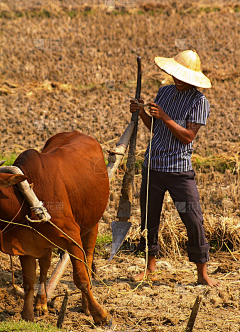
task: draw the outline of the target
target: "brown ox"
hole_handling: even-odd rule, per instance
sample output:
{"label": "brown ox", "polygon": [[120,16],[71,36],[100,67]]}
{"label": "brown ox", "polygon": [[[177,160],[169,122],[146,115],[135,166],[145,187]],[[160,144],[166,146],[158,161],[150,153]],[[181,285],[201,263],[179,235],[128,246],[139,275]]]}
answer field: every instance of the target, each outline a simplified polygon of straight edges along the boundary
{"label": "brown ox", "polygon": [[[22,194],[16,185],[27,178],[28,182],[33,184],[35,193],[39,200],[43,201],[51,217],[52,222],[67,234],[83,248],[86,254],[88,265],[91,267],[98,228],[98,222],[104,211],[107,203],[109,192],[109,183],[107,171],[99,142],[88,136],[75,131],[70,133],[60,133],[49,139],[41,153],[31,149],[24,152],[17,158],[14,165],[20,168],[26,176],[0,173],[0,219],[10,221],[15,217],[14,222],[27,225],[26,215],[31,215],[30,209]],[[32,321],[34,317],[33,306],[36,262],[36,258],[39,259],[40,270],[40,280],[41,290],[36,299],[35,305],[38,309],[47,310],[46,285],[46,279],[51,257],[51,250],[54,245],[31,229],[20,226],[10,225],[0,221],[0,239],[1,251],[13,255],[19,255],[22,267],[25,298],[22,316],[25,320]],[[80,261],[71,256],[71,260],[73,268],[73,278],[76,285],[82,292],[83,309],[87,313],[89,309],[96,323],[105,322],[107,318],[107,311],[102,308],[94,298],[90,289],[90,284],[88,275],[85,265]],[[84,261],[83,251],[74,243],[48,223],[30,223],[30,225],[58,246]]]}

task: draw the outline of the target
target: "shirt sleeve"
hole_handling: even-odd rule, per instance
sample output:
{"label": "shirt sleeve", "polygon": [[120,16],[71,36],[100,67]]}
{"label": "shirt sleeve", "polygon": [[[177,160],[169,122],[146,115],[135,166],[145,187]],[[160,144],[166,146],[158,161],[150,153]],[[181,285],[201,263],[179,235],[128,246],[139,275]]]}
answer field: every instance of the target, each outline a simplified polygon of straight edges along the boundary
{"label": "shirt sleeve", "polygon": [[203,97],[196,102],[190,111],[187,118],[187,122],[197,123],[202,125],[206,125],[206,122],[208,117],[210,113],[210,105],[208,101],[205,97]]}

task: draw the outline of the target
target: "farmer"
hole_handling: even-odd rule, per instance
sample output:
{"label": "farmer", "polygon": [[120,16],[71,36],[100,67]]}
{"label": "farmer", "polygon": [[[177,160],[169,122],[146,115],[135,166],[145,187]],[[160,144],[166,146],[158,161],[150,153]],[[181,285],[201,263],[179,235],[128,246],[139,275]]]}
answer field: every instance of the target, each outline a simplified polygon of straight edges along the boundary
{"label": "farmer", "polygon": [[[145,111],[143,106],[139,106],[135,101],[131,100],[130,109],[132,113],[139,109],[139,114],[146,127],[150,130],[153,116],[153,133],[150,160],[149,194],[148,201],[148,250],[147,275],[153,273],[156,269],[156,262],[155,258],[159,253],[158,232],[163,201],[165,192],[168,190],[173,200],[181,218],[187,230],[188,239],[187,250],[190,261],[196,264],[198,275],[198,284],[213,286],[218,286],[218,282],[208,277],[206,264],[209,259],[209,245],[206,240],[203,225],[203,218],[199,201],[199,196],[195,181],[195,173],[192,167],[191,161],[193,141],[200,127],[205,125],[210,112],[210,106],[208,101],[202,93],[198,91],[196,87],[211,88],[211,82],[201,71],[201,61],[196,51],[187,50],[180,53],[173,58],[156,57],[154,63],[162,70],[173,77],[175,85],[164,86],[160,88],[155,99],[154,103],[149,103],[149,116]],[[147,182],[147,174],[149,150],[148,145],[143,166],[141,190],[140,194],[141,214],[141,230],[145,230]],[[138,250],[145,251],[145,238],[142,236],[138,245]],[[131,277],[131,281],[139,281],[143,279],[144,271],[135,277]]]}

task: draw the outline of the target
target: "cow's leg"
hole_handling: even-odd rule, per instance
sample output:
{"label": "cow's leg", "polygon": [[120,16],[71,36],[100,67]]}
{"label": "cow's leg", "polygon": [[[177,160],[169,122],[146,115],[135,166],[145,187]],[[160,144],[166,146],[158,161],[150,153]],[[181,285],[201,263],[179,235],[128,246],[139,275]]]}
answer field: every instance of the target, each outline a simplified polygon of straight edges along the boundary
{"label": "cow's leg", "polygon": [[[95,323],[107,323],[107,318],[108,314],[106,310],[102,308],[99,304],[94,298],[90,289],[90,286],[89,279],[85,265],[80,261],[71,256],[71,259],[73,267],[73,278],[76,286],[84,293],[88,303],[88,307],[90,312],[94,319]],[[68,245],[68,249],[69,253],[70,253],[84,261],[84,256],[82,250],[72,243],[71,243],[69,244]],[[82,241],[79,239],[77,242],[82,246]]]}
{"label": "cow's leg", "polygon": [[23,285],[25,293],[24,305],[22,313],[22,318],[27,321],[33,321],[34,319],[33,303],[34,299],[34,286],[36,282],[36,259],[32,257],[28,256],[19,256],[22,268],[23,278]]}
{"label": "cow's leg", "polygon": [[[92,268],[93,256],[93,254],[96,242],[98,229],[98,224],[92,228],[90,232],[89,232],[83,236],[81,236],[82,242],[83,247],[87,258],[87,262],[89,267]],[[86,315],[90,315],[87,298],[84,292],[82,292],[82,308],[84,312]],[[91,272],[89,269],[89,274],[91,277]]]}
{"label": "cow's leg", "polygon": [[47,277],[47,273],[51,263],[51,256],[52,250],[49,248],[46,253],[43,257],[39,259],[40,273],[40,278],[39,282],[38,291],[35,302],[35,309],[38,313],[39,314],[43,314],[47,312],[48,312],[47,305],[46,283]]}

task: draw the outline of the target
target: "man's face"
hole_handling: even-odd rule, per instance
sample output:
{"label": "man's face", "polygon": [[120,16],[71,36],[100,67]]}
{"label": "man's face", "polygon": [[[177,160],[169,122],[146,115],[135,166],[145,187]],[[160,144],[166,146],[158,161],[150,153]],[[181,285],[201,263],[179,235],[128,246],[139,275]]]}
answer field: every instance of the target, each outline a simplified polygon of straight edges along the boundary
{"label": "man's face", "polygon": [[173,77],[173,79],[175,83],[177,89],[181,91],[184,91],[189,89],[193,87],[193,86],[189,84],[177,79],[178,78]]}

